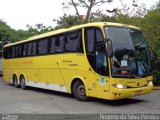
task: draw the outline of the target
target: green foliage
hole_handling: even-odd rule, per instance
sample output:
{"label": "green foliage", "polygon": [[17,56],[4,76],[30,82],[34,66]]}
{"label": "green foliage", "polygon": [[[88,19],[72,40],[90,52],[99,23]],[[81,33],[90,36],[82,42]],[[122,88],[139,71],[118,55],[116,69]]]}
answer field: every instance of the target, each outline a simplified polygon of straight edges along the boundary
{"label": "green foliage", "polygon": [[152,48],[157,54],[158,58],[160,58],[160,46],[159,48],[160,44],[160,8],[156,8],[156,9],[149,11],[147,15],[144,17],[143,21],[143,25],[142,27],[144,30],[145,35],[149,43],[149,44]]}
{"label": "green foliage", "polygon": [[27,30],[17,30],[16,32],[18,36],[17,42],[18,41],[23,40],[29,38],[29,37],[44,33],[54,30],[50,27],[51,26],[47,27],[42,24],[37,24],[33,27],[29,25],[27,25]]}
{"label": "green foliage", "polygon": [[80,16],[74,15],[73,16],[64,14],[64,15],[57,20],[53,20],[57,23],[57,27],[56,25],[55,29],[66,28],[68,28],[72,26],[82,24],[83,23],[82,18],[78,17]]}
{"label": "green foliage", "polygon": [[6,22],[5,22],[1,20],[0,21],[0,41],[3,42],[8,41],[12,41],[12,42],[16,41],[16,40],[18,37],[15,30],[11,28],[9,28],[11,27],[7,25]]}
{"label": "green foliage", "polygon": [[14,42],[27,39],[28,38],[32,36],[47,32],[51,31],[52,29],[53,31],[53,28],[44,26],[43,24],[36,24],[35,27],[34,27],[27,25],[27,30],[17,30],[17,31],[13,29],[8,25],[4,21],[0,20],[0,42],[2,42],[2,44],[0,44],[0,52],[2,48],[2,47],[7,41]]}

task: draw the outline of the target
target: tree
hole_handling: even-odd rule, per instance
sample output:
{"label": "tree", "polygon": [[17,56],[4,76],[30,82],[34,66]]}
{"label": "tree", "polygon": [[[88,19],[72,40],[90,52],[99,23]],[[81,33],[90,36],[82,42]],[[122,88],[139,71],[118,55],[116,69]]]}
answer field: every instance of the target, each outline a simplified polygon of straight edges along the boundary
{"label": "tree", "polygon": [[18,37],[17,41],[25,40],[26,39],[32,36],[34,34],[29,34],[31,33],[27,30],[25,30],[19,29],[21,30],[17,30],[16,33]]}
{"label": "tree", "polygon": [[33,27],[29,25],[27,25],[27,30],[28,28],[27,32],[28,31],[30,35],[28,36],[32,36],[40,34],[51,31],[52,30],[53,30],[51,26],[48,27],[42,24],[37,24]]}
{"label": "tree", "polygon": [[16,41],[24,40],[32,36],[33,36],[44,33],[48,32],[53,30],[53,28],[51,28],[51,26],[48,27],[42,24],[36,24],[34,27],[29,25],[25,26],[27,27],[27,30],[23,30],[21,29],[16,31],[17,38]]}
{"label": "tree", "polygon": [[11,41],[12,42],[16,41],[18,37],[15,30],[13,29],[8,25],[7,24],[7,23],[2,20],[0,20],[0,52],[2,50],[2,46],[5,44],[6,44]]}
{"label": "tree", "polygon": [[90,16],[92,10],[95,6],[99,6],[106,3],[110,3],[114,0],[69,0],[69,2],[67,3],[63,3],[61,4],[65,7],[63,8],[68,8],[68,6],[70,6],[74,7],[74,8],[76,12],[76,14],[80,19],[81,17],[78,7],[81,7],[87,9],[86,14],[84,18],[85,23],[86,22],[89,22]]}
{"label": "tree", "polygon": [[160,29],[160,7],[158,6],[157,5],[156,9],[155,9],[148,11],[147,15],[144,17],[143,21],[143,25],[142,27],[144,30],[146,37],[147,38],[149,43],[152,48],[157,54],[160,59],[160,46],[159,48],[160,44],[160,31],[159,33]]}
{"label": "tree", "polygon": [[82,21],[78,16],[74,15],[67,15],[65,14],[57,20],[53,20],[56,22],[57,22],[57,27],[56,25],[55,29],[66,28],[70,27],[75,25],[82,24]]}
{"label": "tree", "polygon": [[16,31],[13,29],[8,25],[7,24],[7,23],[2,20],[0,20],[0,40],[1,42],[10,41],[16,41],[16,40],[18,36],[16,35]]}

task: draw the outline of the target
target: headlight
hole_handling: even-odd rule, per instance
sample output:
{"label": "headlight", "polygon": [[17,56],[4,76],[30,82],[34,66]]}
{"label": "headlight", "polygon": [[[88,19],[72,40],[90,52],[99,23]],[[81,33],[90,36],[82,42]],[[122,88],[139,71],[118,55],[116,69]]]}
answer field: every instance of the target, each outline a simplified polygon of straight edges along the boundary
{"label": "headlight", "polygon": [[148,86],[153,85],[152,81],[147,81],[147,84]]}
{"label": "headlight", "polygon": [[120,89],[124,89],[128,87],[126,85],[118,84],[113,84],[113,87],[119,88]]}

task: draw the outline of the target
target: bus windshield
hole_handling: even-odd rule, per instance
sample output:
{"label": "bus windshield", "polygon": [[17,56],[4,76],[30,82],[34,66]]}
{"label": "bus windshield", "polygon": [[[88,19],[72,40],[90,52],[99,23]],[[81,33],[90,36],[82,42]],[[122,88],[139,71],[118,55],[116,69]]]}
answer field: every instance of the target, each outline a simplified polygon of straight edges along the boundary
{"label": "bus windshield", "polygon": [[109,38],[112,42],[113,48],[113,57],[111,58],[112,72],[112,76],[115,77],[144,77],[150,75],[151,69],[150,61],[147,46],[144,40],[144,38],[143,34],[140,30],[136,29],[127,28],[121,27],[105,27],[105,29],[106,35],[108,40]]}

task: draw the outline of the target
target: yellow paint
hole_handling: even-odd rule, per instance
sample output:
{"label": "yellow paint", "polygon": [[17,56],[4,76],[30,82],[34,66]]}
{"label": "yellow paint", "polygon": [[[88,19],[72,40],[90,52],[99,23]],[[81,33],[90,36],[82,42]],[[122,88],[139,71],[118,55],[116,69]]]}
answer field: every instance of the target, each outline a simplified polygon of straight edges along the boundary
{"label": "yellow paint", "polygon": [[[144,95],[150,92],[151,92],[153,86],[149,86],[129,89],[121,89],[115,88],[111,85],[116,84],[120,84],[127,85],[133,87],[137,87],[137,83],[139,83],[141,87],[142,86],[146,84],[148,79],[149,80],[153,80],[152,76],[146,78],[140,79],[115,78],[111,78],[111,68],[110,63],[108,63],[109,67],[110,76],[101,76],[96,73],[95,72],[91,67],[88,62],[85,52],[85,48],[84,41],[85,40],[84,35],[84,27],[95,26],[101,28],[102,31],[103,27],[107,25],[110,26],[131,27],[130,28],[140,29],[139,28],[132,26],[128,26],[121,24],[115,23],[111,23],[99,22],[97,23],[93,23],[77,26],[72,27],[68,29],[61,29],[56,31],[45,33],[40,35],[34,36],[26,40],[15,43],[12,43],[5,46],[5,47],[26,42],[26,41],[30,41],[62,33],[73,30],[82,28],[82,38],[83,42],[84,54],[76,53],[58,54],[33,57],[29,57],[14,59],[3,59],[3,78],[4,80],[9,82],[10,79],[12,79],[14,73],[16,73],[18,77],[22,74],[24,74],[26,78],[24,78],[28,81],[39,82],[49,84],[56,84],[60,85],[65,86],[69,94],[70,92],[71,94],[71,84],[73,80],[77,78],[82,80],[86,88],[86,92],[87,96],[95,97],[99,98],[112,100],[116,99],[120,99],[135,96],[137,96],[133,93],[138,90],[142,90]],[[99,83],[101,78],[105,80],[103,84]],[[103,33],[105,37],[105,32],[103,30]],[[110,61],[109,57],[107,61]],[[113,95],[115,94],[120,94],[118,95]]]}

